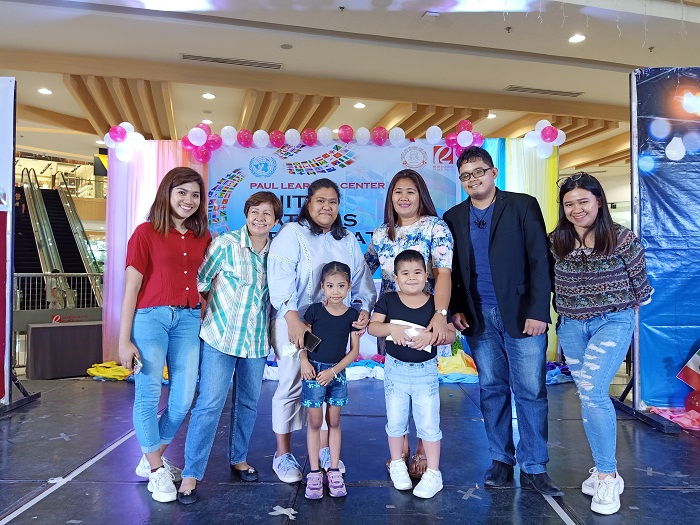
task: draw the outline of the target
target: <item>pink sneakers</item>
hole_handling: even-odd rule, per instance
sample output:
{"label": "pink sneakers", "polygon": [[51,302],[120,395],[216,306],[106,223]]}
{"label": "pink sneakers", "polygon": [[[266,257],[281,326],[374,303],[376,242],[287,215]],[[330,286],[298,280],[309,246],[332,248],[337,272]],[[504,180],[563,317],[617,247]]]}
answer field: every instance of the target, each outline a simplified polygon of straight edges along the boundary
{"label": "pink sneakers", "polygon": [[343,497],[347,495],[347,492],[342,473],[339,471],[328,471],[327,476],[328,480],[329,492],[331,497]]}

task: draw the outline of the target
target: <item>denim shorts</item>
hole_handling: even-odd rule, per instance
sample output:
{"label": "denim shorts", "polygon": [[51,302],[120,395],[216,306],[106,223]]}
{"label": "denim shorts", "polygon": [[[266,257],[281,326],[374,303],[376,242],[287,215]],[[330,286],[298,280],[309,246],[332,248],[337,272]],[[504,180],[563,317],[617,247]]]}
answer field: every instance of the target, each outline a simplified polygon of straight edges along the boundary
{"label": "denim shorts", "polygon": [[437,358],[419,363],[402,362],[386,354],[384,383],[387,417],[386,433],[390,437],[402,437],[409,432],[409,417],[412,410],[418,437],[426,441],[433,442],[441,440],[442,436],[440,429],[440,403]]}
{"label": "denim shorts", "polygon": [[[343,406],[348,403],[348,397],[347,382],[345,370],[343,370],[329,383],[325,386],[320,385],[316,380],[302,380],[302,398],[301,405],[308,408],[320,408],[325,401],[328,405],[339,406]],[[316,374],[324,370],[331,369],[335,364],[317,362],[309,359],[310,364],[314,367]]]}

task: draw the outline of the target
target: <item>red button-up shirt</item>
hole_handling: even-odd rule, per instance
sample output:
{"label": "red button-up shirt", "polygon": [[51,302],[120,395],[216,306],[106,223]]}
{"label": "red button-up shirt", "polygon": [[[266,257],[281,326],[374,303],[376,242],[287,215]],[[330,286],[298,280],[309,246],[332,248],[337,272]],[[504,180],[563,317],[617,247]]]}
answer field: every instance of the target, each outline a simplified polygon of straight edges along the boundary
{"label": "red button-up shirt", "polygon": [[156,232],[149,221],[138,226],[129,240],[127,249],[126,266],[131,266],[144,276],[138,295],[136,309],[158,306],[186,306],[193,307],[200,302],[196,279],[198,269],[203,260],[205,251],[212,239],[208,230],[202,238],[196,238],[190,229],[184,235],[174,229],[170,230],[167,238]]}

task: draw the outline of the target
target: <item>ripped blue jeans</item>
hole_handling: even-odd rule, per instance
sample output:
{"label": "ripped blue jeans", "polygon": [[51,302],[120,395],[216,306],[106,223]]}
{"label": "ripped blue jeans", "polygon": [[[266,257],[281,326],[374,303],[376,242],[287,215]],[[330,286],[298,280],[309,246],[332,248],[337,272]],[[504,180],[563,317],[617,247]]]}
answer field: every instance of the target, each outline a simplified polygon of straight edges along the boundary
{"label": "ripped blue jeans", "polygon": [[596,468],[602,473],[611,473],[616,471],[616,415],[614,407],[609,396],[609,387],[628,351],[635,323],[634,310],[630,308],[620,311],[608,313],[582,321],[560,316],[557,331],[560,343],[580,396],[582,408],[582,421],[591,449]]}

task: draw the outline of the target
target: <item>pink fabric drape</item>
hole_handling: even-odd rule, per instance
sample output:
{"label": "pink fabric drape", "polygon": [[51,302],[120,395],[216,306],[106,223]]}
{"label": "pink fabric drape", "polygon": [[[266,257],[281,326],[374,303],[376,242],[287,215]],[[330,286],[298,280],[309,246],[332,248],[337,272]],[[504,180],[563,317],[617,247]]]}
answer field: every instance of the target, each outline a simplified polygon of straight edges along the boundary
{"label": "pink fabric drape", "polygon": [[[108,170],[108,191],[106,211],[106,253],[103,283],[103,361],[118,360],[118,348],[120,313],[125,281],[125,266],[127,242],[136,227],[145,220],[156,193],[159,183],[167,172],[174,167],[187,166],[196,170],[204,176],[206,190],[207,171],[206,166],[198,163],[192,159],[190,154],[181,147],[179,141],[146,141],[130,162],[122,162],[117,159],[112,149],[109,153]],[[206,193],[202,198],[202,205],[206,206]]]}

